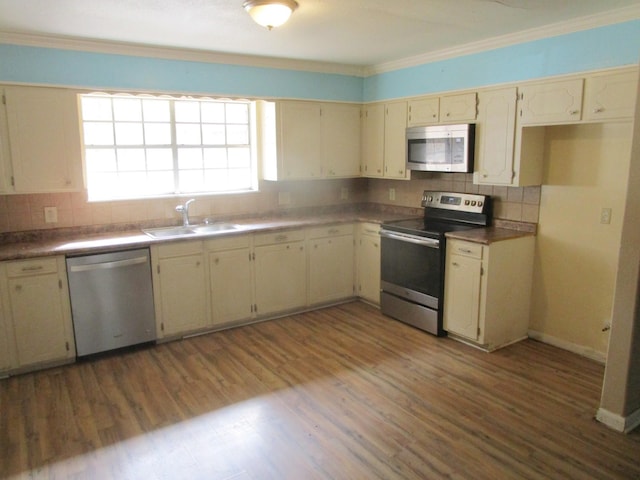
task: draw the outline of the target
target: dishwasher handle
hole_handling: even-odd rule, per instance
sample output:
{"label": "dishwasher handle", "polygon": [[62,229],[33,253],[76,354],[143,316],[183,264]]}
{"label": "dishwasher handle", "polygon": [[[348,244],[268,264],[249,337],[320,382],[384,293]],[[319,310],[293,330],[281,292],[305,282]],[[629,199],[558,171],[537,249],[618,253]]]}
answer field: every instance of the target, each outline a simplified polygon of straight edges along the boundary
{"label": "dishwasher handle", "polygon": [[146,263],[148,260],[148,256],[139,257],[128,259],[115,261],[99,263],[83,265],[75,265],[70,267],[70,272],[79,272],[96,270],[109,269],[120,268],[128,266]]}

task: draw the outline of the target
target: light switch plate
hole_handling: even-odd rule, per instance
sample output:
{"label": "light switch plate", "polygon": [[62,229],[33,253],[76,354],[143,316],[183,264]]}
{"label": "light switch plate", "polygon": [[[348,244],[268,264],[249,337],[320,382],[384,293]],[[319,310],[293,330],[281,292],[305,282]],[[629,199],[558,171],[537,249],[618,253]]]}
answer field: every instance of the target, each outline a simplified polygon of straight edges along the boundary
{"label": "light switch plate", "polygon": [[602,208],[601,211],[600,223],[603,224],[610,224],[611,222],[612,209],[610,208]]}

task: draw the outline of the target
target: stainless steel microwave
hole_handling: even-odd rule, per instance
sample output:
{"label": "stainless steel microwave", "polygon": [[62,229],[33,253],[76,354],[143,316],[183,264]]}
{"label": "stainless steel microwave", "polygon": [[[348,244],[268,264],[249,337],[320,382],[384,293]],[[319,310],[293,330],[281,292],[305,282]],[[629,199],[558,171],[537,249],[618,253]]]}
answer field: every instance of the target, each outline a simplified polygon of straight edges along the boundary
{"label": "stainless steel microwave", "polygon": [[460,124],[456,125],[445,125],[414,127],[407,128],[406,133],[407,151],[406,165],[409,170],[444,172],[456,172],[469,173],[473,172],[475,129],[475,124]]}

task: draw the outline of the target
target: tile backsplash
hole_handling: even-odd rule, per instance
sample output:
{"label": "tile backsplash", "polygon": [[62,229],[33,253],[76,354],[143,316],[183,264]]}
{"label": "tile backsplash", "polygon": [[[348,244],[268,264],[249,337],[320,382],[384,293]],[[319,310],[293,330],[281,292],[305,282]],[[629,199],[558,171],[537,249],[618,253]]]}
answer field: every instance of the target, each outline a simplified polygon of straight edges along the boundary
{"label": "tile backsplash", "polygon": [[[234,216],[257,215],[305,207],[343,205],[366,202],[400,207],[419,208],[423,190],[438,190],[486,194],[494,197],[494,218],[519,222],[537,223],[540,199],[540,186],[521,188],[473,185],[471,174],[441,174],[413,172],[411,181],[377,179],[358,179],[287,182],[261,182],[260,192],[203,196],[195,196],[196,200],[191,206],[191,216],[197,219],[208,217],[214,220]],[[71,227],[98,226],[114,224],[178,224],[181,216],[175,212],[175,207],[192,197],[186,196],[124,201],[100,202],[88,202],[86,192],[67,193],[0,195],[0,233]],[[57,223],[45,223],[45,207],[55,207],[57,212]],[[393,189],[395,200],[390,200],[390,189]]]}
{"label": "tile backsplash", "polygon": [[[412,180],[408,181],[392,180],[370,180],[367,192],[367,198],[368,202],[410,207],[419,207],[423,190],[447,191],[465,193],[477,193],[492,196],[494,203],[494,218],[517,222],[538,223],[541,186],[523,187],[481,186],[473,184],[473,174],[452,174],[412,172]],[[391,195],[395,195],[395,200],[390,199]],[[389,191],[393,188],[393,194]]]}

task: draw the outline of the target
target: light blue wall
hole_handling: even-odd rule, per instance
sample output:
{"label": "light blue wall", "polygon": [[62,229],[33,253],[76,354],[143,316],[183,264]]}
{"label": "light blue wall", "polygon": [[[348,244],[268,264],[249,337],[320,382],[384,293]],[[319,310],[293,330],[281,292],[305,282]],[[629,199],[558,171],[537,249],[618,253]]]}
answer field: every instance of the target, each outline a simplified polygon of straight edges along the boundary
{"label": "light blue wall", "polygon": [[291,70],[138,57],[11,45],[0,45],[0,82],[46,84],[109,89],[123,89],[197,93],[254,97],[281,97],[361,102],[363,79],[355,76],[306,72]]}
{"label": "light blue wall", "polygon": [[364,79],[363,101],[373,101],[491,85],[633,64],[638,64],[640,57],[640,20],[638,20],[516,45],[384,73]]}
{"label": "light blue wall", "polygon": [[365,79],[354,76],[305,72],[290,70],[128,56],[0,44],[0,82],[61,85],[105,89],[121,89],[200,93],[235,96],[313,99],[343,101],[374,101],[512,82],[638,63],[640,59],[640,19],[623,23],[520,44],[380,74]]}

